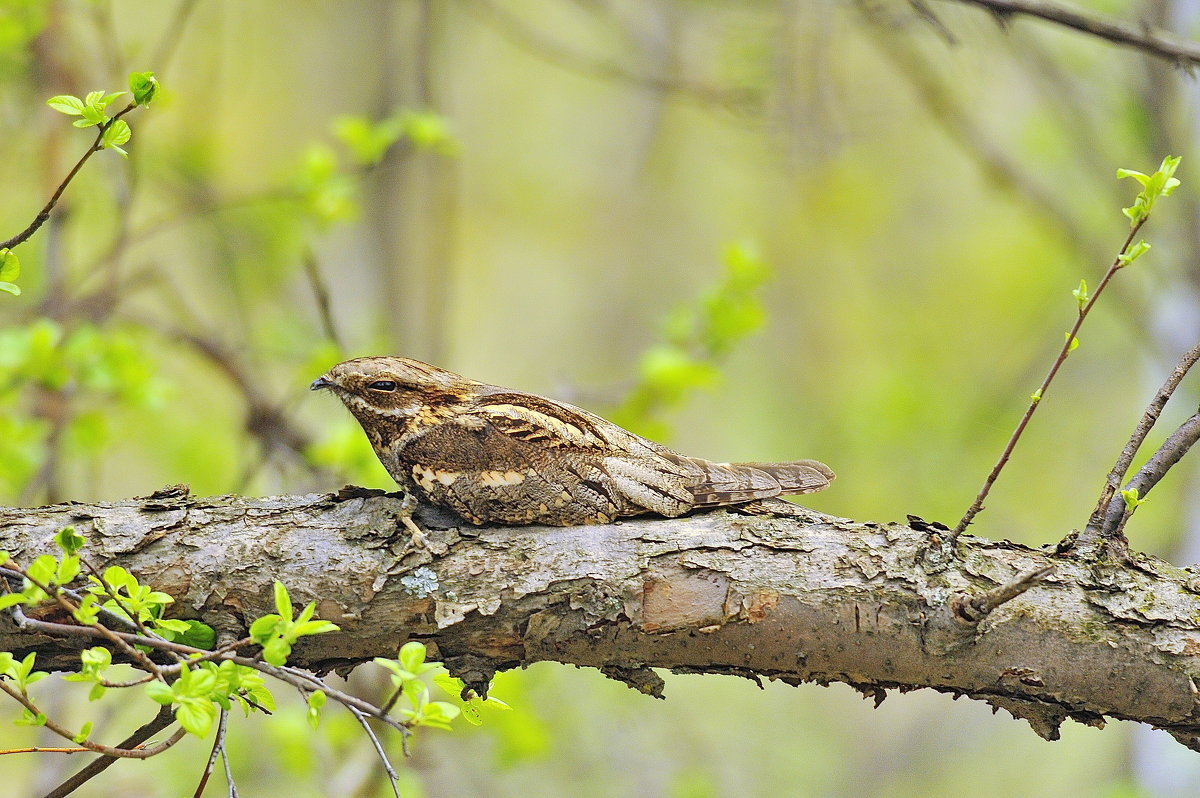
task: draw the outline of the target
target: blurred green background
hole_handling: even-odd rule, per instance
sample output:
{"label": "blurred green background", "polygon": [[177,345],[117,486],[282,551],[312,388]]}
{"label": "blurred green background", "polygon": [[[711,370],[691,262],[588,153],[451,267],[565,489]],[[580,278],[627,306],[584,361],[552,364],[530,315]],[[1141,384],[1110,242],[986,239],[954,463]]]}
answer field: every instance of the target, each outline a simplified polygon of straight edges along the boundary
{"label": "blurred green background", "polygon": [[[335,361],[357,354],[405,354],[484,380],[581,403],[685,452],[720,460],[823,459],[840,475],[832,490],[808,498],[818,510],[865,520],[897,520],[910,513],[952,524],[970,502],[1074,319],[1079,278],[1094,286],[1124,238],[1134,183],[1113,179],[1117,166],[1151,171],[1167,153],[1183,155],[1182,186],[1144,230],[1155,249],[1115,280],[972,531],[1039,546],[1084,523],[1107,471],[1146,401],[1200,329],[1195,248],[1200,236],[1200,182],[1191,179],[1197,118],[1195,78],[1162,61],[1033,21],[1013,19],[1007,31],[985,12],[944,1],[932,23],[907,2],[636,0],[289,0],[147,2],[0,0],[0,238],[22,230],[93,137],[44,105],[51,95],[123,88],[128,70],[156,70],[164,88],[152,107],[131,113],[130,160],[103,151],[88,164],[48,225],[20,249],[22,297],[0,296],[0,504],[118,499],[184,481],[197,493],[278,493],[392,485],[347,412],[305,386]],[[547,664],[498,677],[495,692],[516,710],[489,714],[483,727],[423,732],[402,776],[406,796],[1061,796],[1120,798],[1200,792],[1200,767],[1165,736],[1115,723],[1103,731],[1072,725],[1051,745],[1005,714],[929,692],[890,697],[877,711],[847,687],[756,685],[731,677],[668,676],[667,702],[655,702],[591,672]],[[330,708],[320,734],[310,734],[298,703],[270,718],[232,719],[229,743],[241,795],[382,796],[391,792],[355,719]],[[1195,468],[1185,461],[1128,528],[1135,546],[1181,563],[1200,559]],[[117,765],[79,794],[191,795],[209,745],[191,739],[163,758]],[[0,757],[7,794],[33,796],[82,764],[78,758]],[[1091,1],[1090,11],[1197,32],[1195,3]],[[100,702],[115,739],[140,721],[116,700]],[[1169,406],[1155,446],[1194,403],[1194,391]],[[34,732],[2,726],[0,746],[48,744]],[[66,718],[90,708],[42,683]],[[351,683],[369,695],[379,683],[362,672]]]}

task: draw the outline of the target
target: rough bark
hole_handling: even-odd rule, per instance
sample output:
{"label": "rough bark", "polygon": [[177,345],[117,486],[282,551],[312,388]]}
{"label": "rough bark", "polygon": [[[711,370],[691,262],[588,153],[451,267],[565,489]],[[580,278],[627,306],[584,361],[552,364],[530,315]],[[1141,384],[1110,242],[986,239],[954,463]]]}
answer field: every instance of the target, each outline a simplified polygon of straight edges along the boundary
{"label": "rough bark", "polygon": [[[954,556],[946,556],[937,529],[924,523],[874,524],[801,513],[795,518],[718,512],[671,520],[646,519],[586,528],[464,528],[424,507],[413,516],[426,531],[425,547],[414,547],[402,521],[410,506],[401,495],[311,495],[251,499],[231,496],[206,498],[167,494],[108,504],[68,504],[36,509],[0,509],[0,545],[23,563],[53,548],[53,532],[70,523],[90,538],[85,554],[96,565],[119,563],[176,599],[175,612],[239,634],[252,618],[271,611],[271,583],[286,583],[297,603],[315,598],[319,616],[339,624],[342,631],[304,639],[291,663],[318,670],[348,667],[376,656],[392,656],[406,639],[422,639],[467,682],[480,685],[495,671],[544,660],[594,667],[649,694],[660,695],[662,683],[650,667],[805,682],[845,682],[880,700],[888,689],[930,688],[981,700],[1028,720],[1036,732],[1052,740],[1064,718],[1100,725],[1106,716],[1139,721],[1167,730],[1195,749],[1200,731],[1197,679],[1200,669],[1200,576],[1140,554],[1133,562],[1088,562],[1052,546],[1039,549],[963,536]],[[39,665],[70,670],[79,661],[70,642],[20,633],[11,621],[0,621],[0,650],[39,652]],[[1027,574],[1048,567],[1049,574],[990,612],[978,598]]]}

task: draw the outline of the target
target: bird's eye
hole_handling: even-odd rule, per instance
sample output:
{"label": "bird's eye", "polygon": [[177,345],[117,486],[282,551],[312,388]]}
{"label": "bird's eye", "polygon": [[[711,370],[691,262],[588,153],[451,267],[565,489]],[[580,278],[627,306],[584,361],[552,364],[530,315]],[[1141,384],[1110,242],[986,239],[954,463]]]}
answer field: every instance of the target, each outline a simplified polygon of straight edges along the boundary
{"label": "bird's eye", "polygon": [[370,383],[367,388],[373,391],[390,392],[397,390],[397,384],[395,381],[387,380],[381,380]]}

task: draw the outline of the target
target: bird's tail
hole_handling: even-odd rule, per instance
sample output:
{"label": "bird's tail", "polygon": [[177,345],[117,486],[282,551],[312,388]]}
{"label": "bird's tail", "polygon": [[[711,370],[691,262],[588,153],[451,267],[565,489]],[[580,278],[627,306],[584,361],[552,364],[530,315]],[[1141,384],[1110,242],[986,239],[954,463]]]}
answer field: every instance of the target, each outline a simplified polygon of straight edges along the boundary
{"label": "bird's tail", "polygon": [[827,488],[836,475],[829,467],[815,460],[803,460],[775,463],[717,463],[697,458],[687,458],[705,470],[706,480],[692,487],[696,507],[709,507],[742,503],[777,496],[810,493]]}

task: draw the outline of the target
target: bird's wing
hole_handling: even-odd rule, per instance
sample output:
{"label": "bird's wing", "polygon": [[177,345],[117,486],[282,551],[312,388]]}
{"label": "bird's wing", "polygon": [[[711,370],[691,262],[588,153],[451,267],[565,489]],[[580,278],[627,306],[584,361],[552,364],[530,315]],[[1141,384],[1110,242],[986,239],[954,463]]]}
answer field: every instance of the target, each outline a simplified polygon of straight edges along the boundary
{"label": "bird's wing", "polygon": [[[696,502],[690,487],[704,479],[701,467],[582,409],[532,394],[498,391],[483,395],[471,406],[413,439],[405,448],[403,458],[414,465],[414,478],[428,490],[441,491],[438,480],[456,481],[449,475],[462,472],[469,478],[450,488],[461,493],[481,485],[480,494],[494,494],[496,503],[518,500],[522,505],[530,500],[534,509],[545,503],[551,512],[565,513],[563,523],[578,523],[576,516],[602,521],[649,511],[674,516],[690,510]],[[567,500],[555,510],[558,499]]]}
{"label": "bird's wing", "polygon": [[587,490],[602,494],[624,514],[646,511],[672,516],[686,512],[694,506],[692,487],[703,480],[703,470],[694,463],[661,446],[581,408],[535,395],[512,392],[501,392],[484,396],[470,414],[482,418],[505,435],[523,442],[540,446],[565,458],[573,472],[584,482]]}

